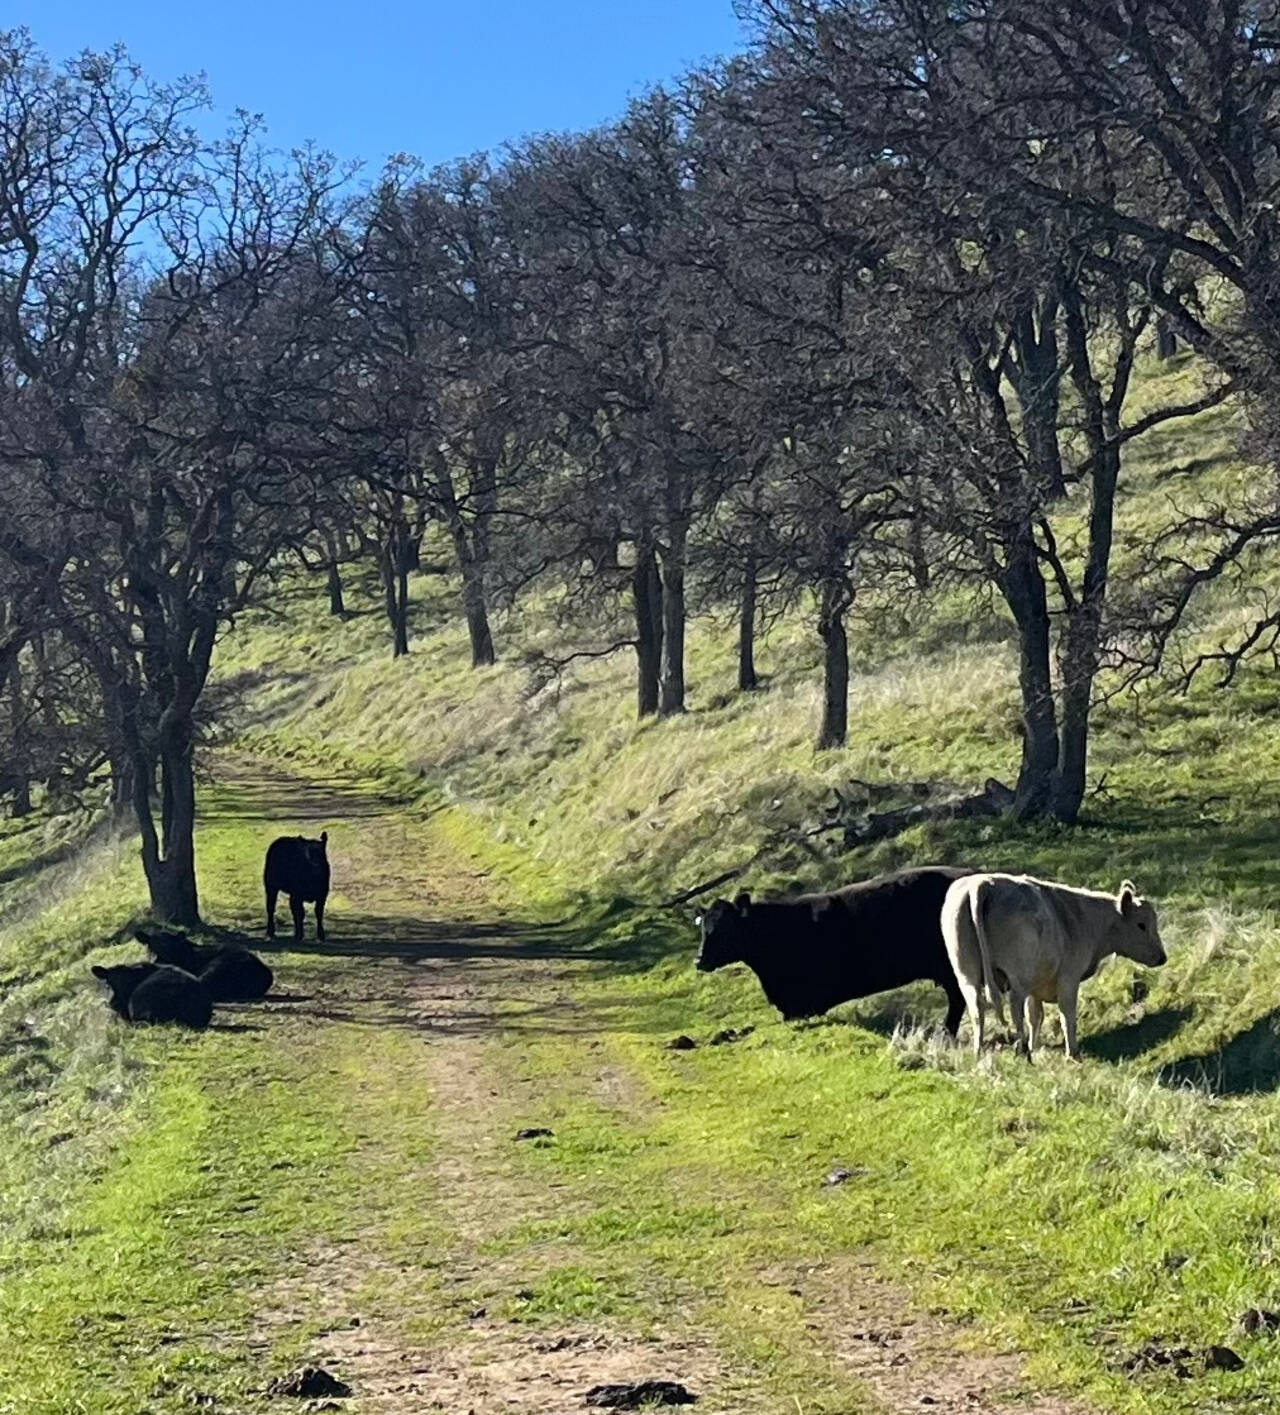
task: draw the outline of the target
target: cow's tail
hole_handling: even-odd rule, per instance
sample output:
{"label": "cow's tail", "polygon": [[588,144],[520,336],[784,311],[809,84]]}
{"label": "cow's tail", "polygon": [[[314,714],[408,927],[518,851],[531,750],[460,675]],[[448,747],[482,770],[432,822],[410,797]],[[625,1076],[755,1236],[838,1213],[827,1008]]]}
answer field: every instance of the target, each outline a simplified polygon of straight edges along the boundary
{"label": "cow's tail", "polygon": [[995,974],[991,959],[989,945],[983,919],[984,899],[988,886],[987,881],[980,881],[968,894],[971,921],[977,941],[982,966],[982,983],[992,1006],[1001,1025],[1007,1025],[1003,1007],[1003,995],[996,983]]}

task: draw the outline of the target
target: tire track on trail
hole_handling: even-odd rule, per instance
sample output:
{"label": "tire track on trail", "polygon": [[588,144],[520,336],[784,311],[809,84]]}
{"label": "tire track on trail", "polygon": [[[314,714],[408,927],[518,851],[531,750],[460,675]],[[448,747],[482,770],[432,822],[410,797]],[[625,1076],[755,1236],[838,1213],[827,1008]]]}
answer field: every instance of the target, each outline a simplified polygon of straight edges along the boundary
{"label": "tire track on trail", "polygon": [[[608,1052],[607,1036],[590,1041],[575,987],[598,963],[561,930],[516,923],[519,907],[504,884],[458,850],[430,818],[400,810],[342,779],[313,783],[240,759],[224,772],[248,817],[281,832],[326,824],[334,870],[328,944],[303,946],[329,962],[306,980],[312,996],[268,1010],[311,1019],[314,1046],[328,1054],[359,1142],[355,1160],[377,1197],[372,1220],[340,1236],[317,1234],[313,1245],[263,1298],[260,1337],[302,1328],[309,1332],[308,1358],[352,1384],[355,1410],[387,1415],[446,1410],[491,1415],[518,1410],[548,1415],[579,1407],[592,1384],[653,1378],[679,1380],[700,1396],[699,1409],[711,1415],[774,1411],[780,1402],[776,1382],[718,1329],[700,1326],[696,1308],[655,1312],[642,1333],[602,1320],[522,1319],[519,1295],[566,1257],[566,1247],[546,1241],[547,1226],[592,1202],[567,1182],[540,1181],[515,1161],[515,1124],[536,1122],[548,1093],[539,1076],[511,1076],[494,1052],[524,1029],[582,1030],[576,1076],[601,1104],[643,1129],[648,1097]],[[789,1403],[801,1411],[864,1412],[927,1408],[949,1415],[1081,1415],[1080,1406],[1029,1392],[1017,1357],[966,1348],[946,1320],[921,1314],[860,1255],[840,1253],[823,1262],[760,1269],[760,1298],[782,1285],[801,1298],[809,1358],[826,1373],[821,1399],[796,1390]],[[290,992],[288,951],[278,955],[284,988]]]}

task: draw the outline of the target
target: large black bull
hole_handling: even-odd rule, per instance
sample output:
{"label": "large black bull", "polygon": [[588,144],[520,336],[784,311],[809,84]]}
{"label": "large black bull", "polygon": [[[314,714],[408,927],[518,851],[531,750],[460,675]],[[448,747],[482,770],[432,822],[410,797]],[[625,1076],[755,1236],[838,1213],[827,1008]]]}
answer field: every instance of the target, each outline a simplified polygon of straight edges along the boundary
{"label": "large black bull", "polygon": [[325,938],[323,915],[330,884],[330,868],[327,856],[327,832],[323,832],[318,840],[298,836],[276,838],[268,848],[264,868],[267,919],[266,932],[269,937],[275,937],[275,913],[278,896],[281,892],[288,896],[296,941],[303,938],[304,904],[315,903],[316,937],[323,942]]}
{"label": "large black bull", "polygon": [[744,892],[733,901],[717,900],[700,919],[702,943],[695,965],[704,972],[742,961],[755,972],[770,1003],[788,1020],[821,1014],[837,1004],[921,980],[937,982],[947,994],[946,1029],[955,1036],[965,1005],[944,944],[940,923],[943,902],[950,884],[970,871],[943,867],[921,867],[871,879],[830,893],[804,895],[781,901],[754,901]]}

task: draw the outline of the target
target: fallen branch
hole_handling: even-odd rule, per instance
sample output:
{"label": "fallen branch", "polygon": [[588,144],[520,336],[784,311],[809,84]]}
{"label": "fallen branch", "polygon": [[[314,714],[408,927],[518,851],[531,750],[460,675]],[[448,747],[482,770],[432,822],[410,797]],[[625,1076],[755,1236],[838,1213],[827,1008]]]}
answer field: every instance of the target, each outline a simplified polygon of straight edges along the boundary
{"label": "fallen branch", "polygon": [[1006,812],[1013,803],[1014,791],[996,778],[988,778],[981,792],[974,794],[931,803],[914,803],[894,810],[867,813],[852,818],[841,813],[837,819],[827,823],[826,829],[843,828],[845,849],[850,849],[897,835],[916,825],[934,821],[998,817]]}
{"label": "fallen branch", "polygon": [[681,892],[663,903],[660,907],[667,908],[675,908],[706,892],[741,876],[758,857],[759,851],[756,856],[740,865],[722,873],[711,879]]}

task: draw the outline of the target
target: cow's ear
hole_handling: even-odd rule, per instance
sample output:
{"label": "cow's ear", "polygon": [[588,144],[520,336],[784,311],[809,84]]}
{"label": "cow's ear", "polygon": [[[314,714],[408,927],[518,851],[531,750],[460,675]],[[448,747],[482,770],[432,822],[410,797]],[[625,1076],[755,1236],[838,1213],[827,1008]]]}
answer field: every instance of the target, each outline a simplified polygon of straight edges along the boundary
{"label": "cow's ear", "polygon": [[322,846],[327,845],[327,831],[322,831],[320,838],[320,842]]}
{"label": "cow's ear", "polygon": [[735,909],[741,914],[745,915],[751,907],[752,900],[749,891],[742,891],[735,898],[733,902]]}
{"label": "cow's ear", "polygon": [[92,965],[91,972],[94,977],[105,981],[108,977],[107,971],[104,967],[97,965]]}
{"label": "cow's ear", "polygon": [[1139,901],[1136,889],[1131,881],[1125,880],[1121,885],[1118,896],[1118,905],[1121,915],[1127,918],[1133,913]]}

